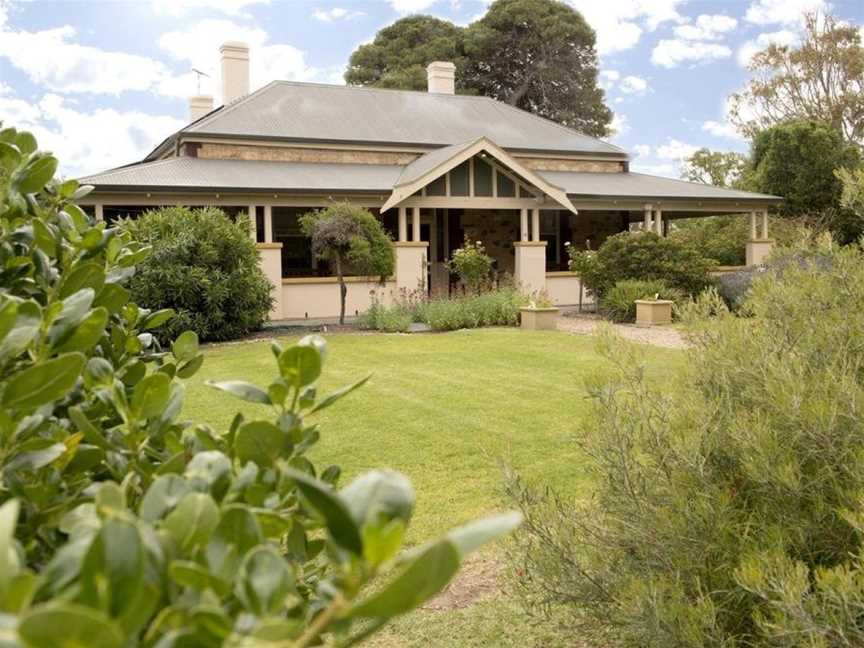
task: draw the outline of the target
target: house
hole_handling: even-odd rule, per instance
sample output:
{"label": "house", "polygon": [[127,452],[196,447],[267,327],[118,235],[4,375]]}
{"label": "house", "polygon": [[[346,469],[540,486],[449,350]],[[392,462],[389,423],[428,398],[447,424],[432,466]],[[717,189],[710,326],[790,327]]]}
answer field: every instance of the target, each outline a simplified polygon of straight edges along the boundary
{"label": "house", "polygon": [[580,299],[579,279],[567,271],[566,244],[596,249],[609,235],[634,227],[664,233],[671,220],[702,215],[749,212],[752,225],[747,262],[757,263],[769,250],[767,211],[779,198],[630,172],[628,154],[620,148],[486,97],[455,95],[455,65],[438,61],[428,65],[428,93],[277,81],[249,93],[249,48],[233,41],[221,47],[223,102],[214,110],[212,97],[191,97],[189,124],[162,142],[142,161],[81,179],[95,187],[88,206],[97,218],[110,220],[161,205],[218,205],[231,214],[248,213],[264,270],[276,289],[272,319],[333,316],[339,311],[339,288],[326,265],[315,260],[298,226],[298,216],[336,200],[348,200],[372,210],[395,239],[396,274],[382,285],[372,278],[351,277],[348,313],[365,310],[374,294],[386,301],[403,289],[446,293],[452,286],[444,263],[465,237],[483,242],[501,274],[511,273],[529,292],[545,290],[557,304],[574,304]]}

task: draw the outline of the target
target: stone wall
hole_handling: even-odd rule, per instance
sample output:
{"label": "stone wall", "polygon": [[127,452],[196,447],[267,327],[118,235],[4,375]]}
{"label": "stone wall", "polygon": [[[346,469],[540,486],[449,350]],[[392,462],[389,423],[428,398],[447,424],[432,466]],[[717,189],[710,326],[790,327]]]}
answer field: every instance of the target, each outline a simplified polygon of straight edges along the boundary
{"label": "stone wall", "polygon": [[322,163],[374,164],[387,165],[405,165],[416,158],[418,154],[399,152],[347,150],[245,145],[238,144],[202,143],[197,149],[197,156],[201,158],[243,160]]}
{"label": "stone wall", "polygon": [[515,210],[465,210],[462,215],[462,226],[467,237],[473,241],[481,241],[486,249],[486,253],[496,260],[499,273],[515,274],[515,260],[513,243],[519,240],[519,212]]}
{"label": "stone wall", "polygon": [[535,157],[517,157],[518,161],[525,165],[528,168],[533,170],[589,172],[617,173],[624,171],[625,164],[619,161],[578,160],[570,159],[545,158]]}

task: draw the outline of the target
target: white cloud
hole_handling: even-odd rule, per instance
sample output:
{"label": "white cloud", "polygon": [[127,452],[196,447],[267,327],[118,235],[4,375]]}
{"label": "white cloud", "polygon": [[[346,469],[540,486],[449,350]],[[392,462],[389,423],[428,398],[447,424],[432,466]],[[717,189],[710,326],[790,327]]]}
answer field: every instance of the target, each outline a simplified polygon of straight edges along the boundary
{"label": "white cloud", "polygon": [[702,130],[709,133],[714,136],[724,138],[738,140],[744,140],[744,138],[729,121],[720,122],[712,120],[707,120],[702,125]]}
{"label": "white cloud", "polygon": [[330,22],[341,20],[348,20],[365,15],[363,11],[352,11],[339,7],[334,7],[328,10],[316,9],[313,13],[313,17],[319,21]]}
{"label": "white cloud", "polygon": [[699,147],[685,143],[673,138],[669,138],[666,144],[661,145],[656,148],[656,158],[663,160],[667,160],[680,162],[694,153]]}
{"label": "white cloud", "polygon": [[703,63],[730,57],[732,53],[730,48],[722,44],[676,39],[662,39],[652,51],[651,60],[655,65],[668,68],[673,68],[683,63],[690,62],[694,64]]}
{"label": "white cloud", "polygon": [[134,110],[126,111],[102,108],[88,113],[77,109],[74,104],[57,94],[49,93],[36,102],[23,101],[7,89],[0,88],[0,119],[17,128],[31,131],[37,138],[41,149],[52,151],[61,162],[61,173],[67,176],[76,176],[128,163],[132,160],[141,159],[157,143],[184,125],[182,121],[169,116],[153,115]]}
{"label": "white cloud", "polygon": [[613,139],[624,135],[631,130],[630,129],[629,119],[626,114],[614,113],[610,127],[613,132]]}
{"label": "white cloud", "polygon": [[620,78],[620,73],[616,70],[609,69],[599,71],[599,86],[609,91]]}
{"label": "white cloud", "polygon": [[631,164],[631,169],[635,172],[667,177],[674,178],[679,178],[680,176],[679,167],[674,164],[668,163],[657,163],[655,164]]}
{"label": "white cloud", "polygon": [[637,157],[647,157],[651,155],[652,149],[650,145],[642,144],[638,144],[633,147],[633,151],[634,151]]}
{"label": "white cloud", "polygon": [[761,25],[774,24],[794,25],[800,24],[803,13],[814,11],[825,11],[828,7],[826,0],[754,0],[745,12],[744,20],[748,22]]}
{"label": "white cloud", "polygon": [[152,4],[157,12],[177,16],[185,14],[192,11],[203,10],[215,11],[234,16],[242,15],[247,7],[257,4],[269,4],[270,0],[153,0]]}
{"label": "white cloud", "polygon": [[628,75],[622,79],[619,87],[621,92],[625,94],[640,95],[644,94],[648,88],[648,82],[644,78],[632,75]]}
{"label": "white cloud", "polygon": [[423,11],[437,2],[439,0],[390,0],[390,4],[394,10],[401,14],[409,14]]}
{"label": "white cloud", "polygon": [[581,13],[589,24],[597,33],[597,52],[602,55],[629,49],[637,44],[645,30],[652,31],[665,22],[681,23],[685,20],[677,11],[678,5],[682,4],[683,0],[615,0],[603,2],[598,0],[568,0],[571,5]]}
{"label": "white cloud", "polygon": [[735,18],[719,14],[715,15],[701,14],[696,19],[695,24],[686,24],[677,26],[674,30],[675,35],[681,39],[690,40],[718,40],[722,38],[724,34],[732,30],[737,26],[738,22]]}
{"label": "white cloud", "polygon": [[737,53],[737,61],[742,67],[746,67],[754,55],[767,47],[771,44],[786,46],[794,44],[799,40],[799,36],[794,32],[787,30],[781,30],[774,32],[768,32],[759,34],[755,40],[750,40],[744,43],[739,49]]}

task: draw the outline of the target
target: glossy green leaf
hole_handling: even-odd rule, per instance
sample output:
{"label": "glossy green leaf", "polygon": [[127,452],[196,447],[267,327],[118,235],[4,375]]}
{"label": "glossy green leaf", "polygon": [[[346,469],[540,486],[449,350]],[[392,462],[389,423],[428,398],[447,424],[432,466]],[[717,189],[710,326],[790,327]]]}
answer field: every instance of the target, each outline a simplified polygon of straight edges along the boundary
{"label": "glossy green leaf", "polygon": [[66,395],[75,385],[84,365],[85,357],[79,353],[69,353],[22,370],[10,377],[2,396],[2,403],[5,408],[21,410],[31,410],[42,405],[59,399]]}
{"label": "glossy green leaf", "polygon": [[374,524],[368,524],[363,527],[362,533],[364,558],[369,564],[376,567],[396,556],[402,545],[406,526],[402,519],[395,519],[384,525]]}
{"label": "glossy green leaf", "polygon": [[24,155],[29,155],[33,153],[37,150],[38,146],[36,139],[30,132],[20,131],[14,137],[13,142]]}
{"label": "glossy green leaf", "polygon": [[172,346],[172,351],[175,357],[180,361],[188,361],[195,357],[198,352],[199,345],[197,333],[190,331],[185,331],[175,340]]}
{"label": "glossy green leaf", "polygon": [[285,473],[294,480],[298,488],[309,503],[322,517],[331,536],[335,543],[357,555],[362,555],[362,542],[358,526],[355,522],[348,508],[336,492],[327,484],[297,470],[286,468]]}
{"label": "glossy green leaf", "polygon": [[165,308],[153,312],[146,316],[140,326],[141,330],[148,330],[157,328],[168,322],[175,315],[175,311],[170,308]]}
{"label": "glossy green leaf", "polygon": [[451,530],[446,536],[458,549],[463,557],[483,545],[509,533],[519,526],[522,521],[522,515],[517,512],[510,512],[493,516],[471,522],[461,527]]}
{"label": "glossy green leaf", "polygon": [[265,421],[251,421],[241,425],[237,431],[234,442],[234,450],[237,458],[243,463],[251,461],[260,466],[268,466],[281,456],[286,448],[286,436],[277,426]]}
{"label": "glossy green leaf", "polygon": [[147,491],[141,502],[139,513],[142,519],[148,522],[153,522],[162,517],[167,512],[175,507],[192,489],[191,485],[184,478],[174,474],[165,474],[156,478]]}
{"label": "glossy green leaf", "polygon": [[22,193],[34,193],[38,192],[52,179],[57,168],[58,163],[57,159],[49,155],[35,158],[15,176],[15,183],[18,190]]}
{"label": "glossy green leaf", "polygon": [[14,546],[14,536],[19,510],[19,504],[17,500],[12,499],[0,506],[0,592],[5,592],[12,579],[18,572],[20,568],[18,556]]}
{"label": "glossy green leaf", "polygon": [[345,502],[357,525],[361,527],[366,523],[385,523],[395,518],[401,519],[406,525],[411,517],[415,499],[414,491],[409,479],[399,472],[387,470],[373,470],[360,475],[340,492],[341,499]]}
{"label": "glossy green leaf", "polygon": [[103,613],[97,610],[72,603],[65,602],[46,604],[35,608],[22,617],[19,626],[19,634],[29,648],[82,648],[92,646],[102,648],[119,648],[124,645],[125,639],[120,628]]}
{"label": "glossy green leaf", "polygon": [[193,492],[185,495],[176,507],[165,519],[162,526],[174,540],[183,552],[187,552],[198,546],[206,543],[217,526],[220,518],[218,507],[210,496],[206,494]]}
{"label": "glossy green leaf", "polygon": [[205,554],[207,563],[212,570],[227,580],[233,580],[234,573],[242,557],[250,550],[263,541],[262,531],[257,519],[246,506],[234,505],[224,510],[222,517],[206,548]]}
{"label": "glossy green leaf", "polygon": [[120,285],[115,283],[107,283],[101,290],[94,301],[94,306],[103,307],[113,314],[117,314],[130,299],[130,294],[127,289]]}
{"label": "glossy green leaf", "polygon": [[95,308],[77,325],[71,335],[62,342],[56,349],[57,352],[88,351],[99,342],[107,326],[109,314],[105,308]]}
{"label": "glossy green leaf", "polygon": [[87,262],[82,264],[75,266],[69,273],[65,275],[60,285],[59,294],[61,299],[65,299],[77,292],[86,288],[92,289],[95,295],[102,290],[106,277],[103,265],[95,262]]}
{"label": "glossy green leaf", "polygon": [[215,584],[215,580],[208,570],[203,566],[195,562],[182,560],[174,560],[169,567],[169,575],[174,582],[181,586],[201,591],[209,588],[213,588]]}
{"label": "glossy green leaf", "polygon": [[11,330],[4,336],[0,345],[0,360],[6,360],[16,357],[32,343],[39,333],[41,322],[41,309],[34,301],[26,301],[17,305],[15,322]]}
{"label": "glossy green leaf", "polygon": [[177,376],[182,379],[187,379],[192,377],[201,367],[204,361],[204,354],[199,353],[190,360],[180,364],[177,370]]}
{"label": "glossy green leaf", "polygon": [[348,386],[342,388],[324,398],[324,399],[309,411],[309,414],[313,414],[330,406],[344,397],[364,384],[370,379],[372,374],[370,374],[360,380]]}
{"label": "glossy green leaf", "polygon": [[231,394],[245,401],[250,402],[264,404],[270,404],[271,402],[267,392],[252,384],[244,381],[207,381],[206,384],[211,387]]}
{"label": "glossy green leaf", "polygon": [[279,357],[278,362],[281,375],[288,383],[298,387],[302,387],[310,384],[317,380],[321,373],[322,364],[320,354],[314,346],[299,346],[295,345],[283,351]]}
{"label": "glossy green leaf", "polygon": [[259,616],[263,616],[277,612],[284,603],[285,598],[293,586],[293,578],[284,559],[271,546],[261,546],[251,551],[246,555],[237,578],[236,595],[248,610]]}
{"label": "glossy green leaf", "polygon": [[160,415],[167,404],[170,396],[171,381],[165,374],[157,372],[144,377],[135,387],[131,404],[133,415],[142,418],[152,418]]}
{"label": "glossy green leaf", "polygon": [[82,597],[94,604],[107,605],[107,610],[112,617],[120,617],[135,601],[144,576],[145,559],[143,542],[137,527],[134,523],[115,516],[105,520],[85,559],[82,571]]}

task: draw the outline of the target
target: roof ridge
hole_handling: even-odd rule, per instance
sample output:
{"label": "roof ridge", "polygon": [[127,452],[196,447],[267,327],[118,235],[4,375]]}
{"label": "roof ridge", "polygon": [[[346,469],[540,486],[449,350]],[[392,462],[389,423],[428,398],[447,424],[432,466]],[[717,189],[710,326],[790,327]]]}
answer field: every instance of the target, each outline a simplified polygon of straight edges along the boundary
{"label": "roof ridge", "polygon": [[280,83],[280,81],[274,80],[253,91],[235,99],[231,102],[220,106],[201,118],[188,124],[178,131],[180,133],[184,132],[192,126],[203,126],[212,119],[218,116],[224,116],[258,95],[262,94],[276,84]]}

